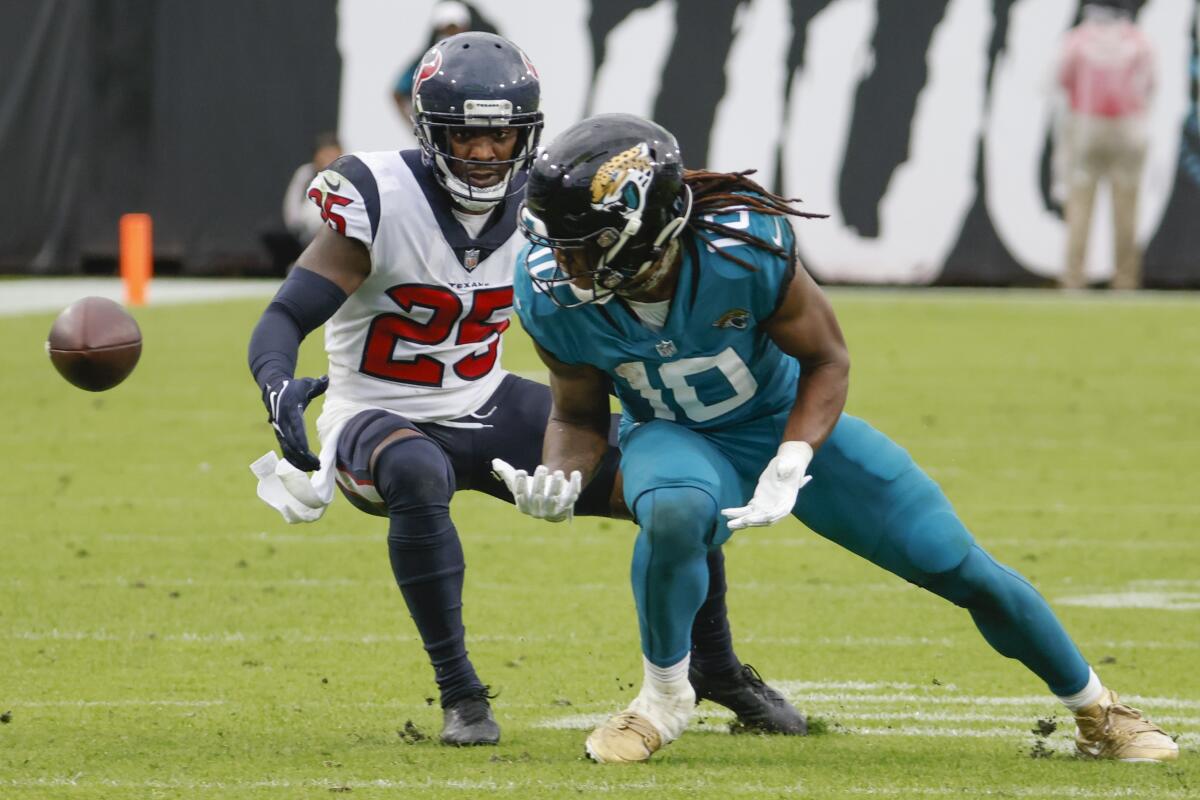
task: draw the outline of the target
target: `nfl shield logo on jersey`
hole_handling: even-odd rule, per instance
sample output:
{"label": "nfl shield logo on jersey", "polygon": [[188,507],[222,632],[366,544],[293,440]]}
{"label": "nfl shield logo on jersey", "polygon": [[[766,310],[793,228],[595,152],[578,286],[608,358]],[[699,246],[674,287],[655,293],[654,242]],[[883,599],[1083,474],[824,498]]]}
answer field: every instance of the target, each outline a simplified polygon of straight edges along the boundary
{"label": "nfl shield logo on jersey", "polygon": [[480,249],[467,249],[463,256],[462,262],[464,267],[469,270],[473,270],[479,263]]}
{"label": "nfl shield logo on jersey", "polygon": [[667,358],[674,356],[677,352],[677,349],[673,341],[669,340],[664,340],[659,342],[654,346],[660,356]]}

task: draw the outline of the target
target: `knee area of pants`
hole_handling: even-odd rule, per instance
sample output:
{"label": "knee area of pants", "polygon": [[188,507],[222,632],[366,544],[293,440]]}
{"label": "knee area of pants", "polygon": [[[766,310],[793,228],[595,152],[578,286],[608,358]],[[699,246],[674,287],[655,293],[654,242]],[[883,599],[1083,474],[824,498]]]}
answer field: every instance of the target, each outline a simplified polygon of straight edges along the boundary
{"label": "knee area of pants", "polygon": [[447,457],[438,445],[426,437],[413,435],[388,444],[376,458],[372,473],[376,488],[390,509],[447,503],[454,491],[453,476]]}
{"label": "knee area of pants", "polygon": [[935,575],[951,572],[965,563],[974,545],[973,537],[954,513],[948,510],[940,510],[923,516],[911,526],[911,532],[905,542],[905,556],[920,572]]}
{"label": "knee area of pants", "polygon": [[714,528],[717,520],[717,504],[709,494],[701,490],[689,487],[668,487],[649,491],[636,501],[637,518],[641,527],[652,539],[660,541],[667,538],[703,542]]}
{"label": "knee area of pants", "polygon": [[1020,603],[1018,599],[1027,585],[1024,581],[1000,565],[977,546],[972,546],[963,561],[954,569],[933,577],[933,583],[950,597],[957,605],[976,610],[1011,610]]}

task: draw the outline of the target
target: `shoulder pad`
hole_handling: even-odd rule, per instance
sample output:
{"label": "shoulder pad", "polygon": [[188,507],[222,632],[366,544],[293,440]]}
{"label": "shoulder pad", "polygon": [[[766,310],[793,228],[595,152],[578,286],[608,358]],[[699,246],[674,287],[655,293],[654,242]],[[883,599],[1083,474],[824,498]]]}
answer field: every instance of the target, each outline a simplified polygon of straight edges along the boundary
{"label": "shoulder pad", "polygon": [[307,197],[320,208],[322,218],[328,226],[340,234],[360,240],[369,248],[372,244],[379,225],[380,206],[378,185],[373,174],[363,161],[354,155],[342,156],[316,175],[309,186]]}

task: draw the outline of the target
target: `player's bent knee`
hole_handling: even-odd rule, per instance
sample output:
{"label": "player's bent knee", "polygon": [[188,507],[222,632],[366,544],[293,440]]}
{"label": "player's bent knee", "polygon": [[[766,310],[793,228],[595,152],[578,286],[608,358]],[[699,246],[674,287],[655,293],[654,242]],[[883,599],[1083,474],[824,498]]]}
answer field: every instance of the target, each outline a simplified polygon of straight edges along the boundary
{"label": "player's bent knee", "polygon": [[995,561],[977,545],[973,544],[963,561],[953,569],[939,575],[934,575],[926,587],[958,605],[976,611],[996,612],[1005,615],[1017,614],[1027,596],[1037,592],[1019,574]]}
{"label": "player's bent knee", "polygon": [[[415,435],[390,436],[379,445],[373,455],[372,475],[377,489],[387,505],[390,515],[421,513],[435,509],[446,510],[454,490],[454,478],[451,464],[441,447],[424,435],[410,432]],[[398,434],[411,433],[397,430]]]}
{"label": "player's bent knee", "polygon": [[909,562],[922,573],[931,574],[945,573],[959,566],[967,557],[974,543],[974,538],[954,512],[949,509],[938,509],[922,516],[910,525],[910,531],[904,542],[904,553]]}
{"label": "player's bent knee", "polygon": [[703,490],[691,487],[665,487],[647,491],[638,498],[635,504],[639,524],[656,549],[666,548],[679,551],[706,548],[711,541],[717,522],[717,504],[713,497]]}
{"label": "player's bent knee", "polygon": [[374,472],[379,456],[391,445],[402,440],[410,437],[423,436],[421,432],[411,428],[397,428],[389,433],[374,447],[369,458],[368,466],[370,471]]}

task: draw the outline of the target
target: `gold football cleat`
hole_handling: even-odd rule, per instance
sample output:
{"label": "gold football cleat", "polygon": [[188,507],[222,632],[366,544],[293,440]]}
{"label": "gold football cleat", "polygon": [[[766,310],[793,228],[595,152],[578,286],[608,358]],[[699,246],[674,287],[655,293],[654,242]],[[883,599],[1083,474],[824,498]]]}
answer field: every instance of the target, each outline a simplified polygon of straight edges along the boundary
{"label": "gold football cleat", "polygon": [[1101,702],[1076,712],[1075,719],[1077,724],[1076,745],[1079,752],[1086,756],[1130,762],[1162,762],[1177,760],[1179,752],[1177,743],[1159,727],[1144,717],[1141,711],[1119,702],[1117,695],[1106,688]]}
{"label": "gold football cleat", "polygon": [[661,734],[647,718],[636,712],[626,710],[615,715],[594,730],[586,740],[585,749],[587,756],[598,763],[636,763],[646,761],[663,746]]}

